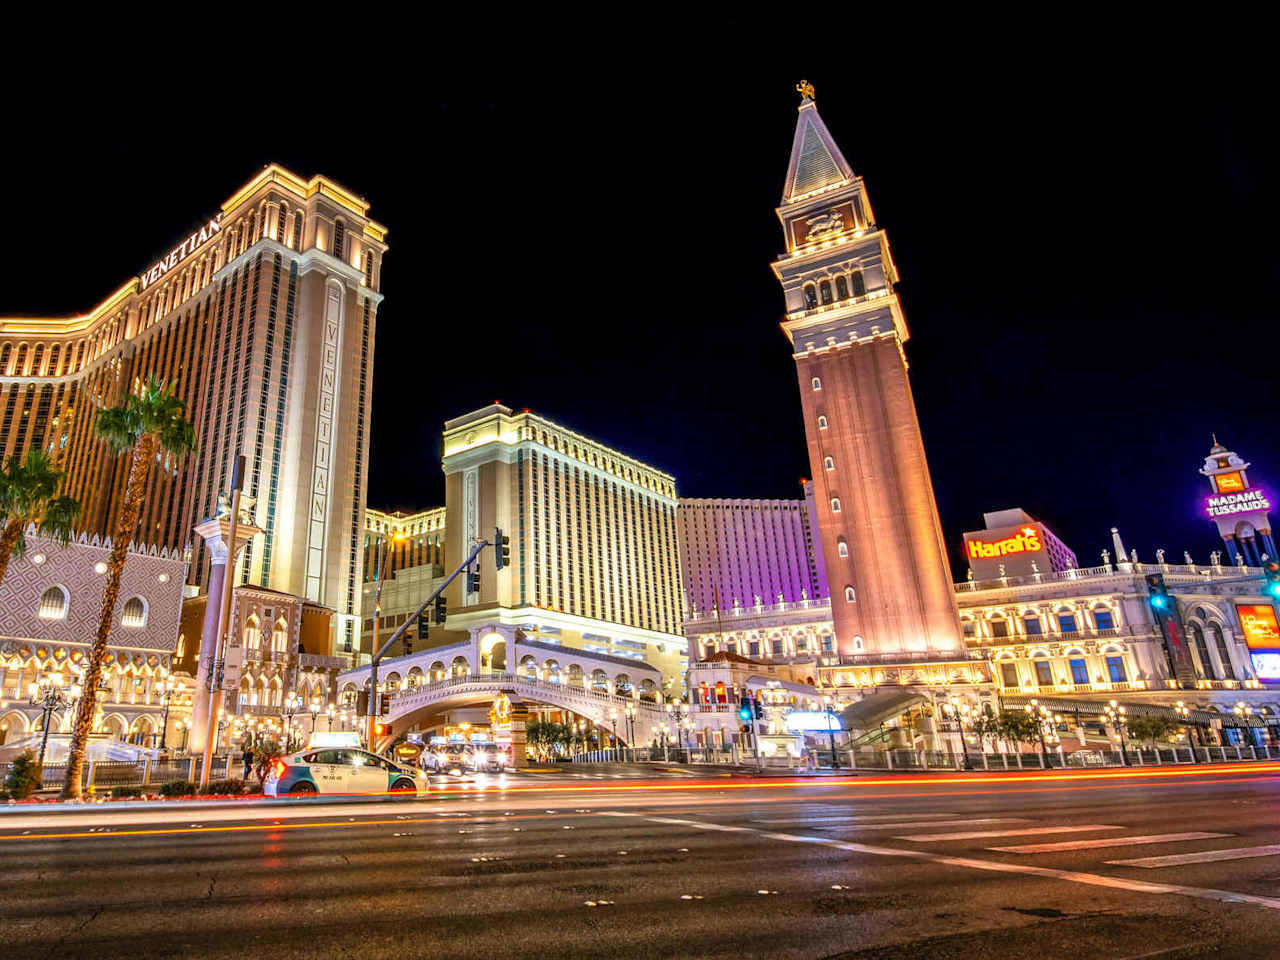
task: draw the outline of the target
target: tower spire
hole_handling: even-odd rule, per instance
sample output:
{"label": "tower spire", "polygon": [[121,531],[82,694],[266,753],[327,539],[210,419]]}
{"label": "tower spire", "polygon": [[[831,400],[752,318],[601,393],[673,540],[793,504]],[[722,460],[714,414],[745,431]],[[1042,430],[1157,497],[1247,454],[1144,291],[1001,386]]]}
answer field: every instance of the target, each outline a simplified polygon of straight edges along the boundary
{"label": "tower spire", "polygon": [[832,137],[816,108],[813,85],[807,81],[801,81],[796,88],[802,96],[783,193],[782,202],[788,204],[820,191],[852,182],[855,177],[852,169]]}

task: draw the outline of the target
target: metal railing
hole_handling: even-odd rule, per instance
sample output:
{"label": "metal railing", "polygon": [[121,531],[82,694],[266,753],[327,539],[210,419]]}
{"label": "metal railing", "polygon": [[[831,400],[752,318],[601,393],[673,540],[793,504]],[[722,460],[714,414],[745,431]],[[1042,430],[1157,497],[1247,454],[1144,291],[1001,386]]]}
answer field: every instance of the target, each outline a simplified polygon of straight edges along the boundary
{"label": "metal railing", "polygon": [[[82,773],[82,784],[85,789],[91,787],[102,789],[125,786],[155,786],[175,780],[198,782],[202,757],[186,757],[182,758],[155,759],[145,758],[138,761],[86,761]],[[211,777],[215,779],[231,779],[243,770],[237,758],[227,755],[212,758]],[[42,769],[42,790],[60,789],[65,784],[67,763],[46,763]],[[6,779],[10,763],[0,763],[0,785]]]}
{"label": "metal railing", "polygon": [[567,683],[556,683],[516,673],[477,673],[420,684],[413,689],[396,691],[391,694],[392,709],[409,709],[429,703],[443,692],[471,687],[520,686],[555,695],[561,699],[600,705],[625,707],[629,705],[640,711],[646,711],[656,716],[665,716],[665,710],[655,702],[642,699],[634,699]]}

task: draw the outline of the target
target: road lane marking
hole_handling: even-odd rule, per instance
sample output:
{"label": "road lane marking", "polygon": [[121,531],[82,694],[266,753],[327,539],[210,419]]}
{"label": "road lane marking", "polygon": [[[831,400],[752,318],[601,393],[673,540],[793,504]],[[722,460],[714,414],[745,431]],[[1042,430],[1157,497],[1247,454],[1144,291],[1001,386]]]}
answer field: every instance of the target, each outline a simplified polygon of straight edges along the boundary
{"label": "road lane marking", "polygon": [[927,842],[992,838],[994,837],[1035,834],[1070,833],[1125,829],[1121,826],[1090,824],[1065,826],[1045,826],[993,831],[923,834],[901,836],[894,838],[914,842]]}
{"label": "road lane marking", "polygon": [[1149,869],[1195,863],[1227,861],[1280,855],[1280,845],[1259,846],[1155,857],[1113,861],[1106,861],[1110,865],[1129,866]]}
{"label": "road lane marking", "polygon": [[743,827],[731,827],[700,821],[646,816],[640,813],[617,811],[600,811],[604,816],[631,817],[657,823],[690,827],[695,829],[753,833],[765,838],[789,842],[814,844],[855,853],[902,858],[979,870],[1026,875],[1150,894],[1174,894],[1229,903],[1246,903],[1280,911],[1280,899],[1229,891],[1115,877],[1013,863],[1009,863],[931,853],[927,851],[876,846],[828,838],[762,831]]}
{"label": "road lane marking", "polygon": [[1232,834],[1204,832],[1185,832],[1171,834],[1099,838],[1084,840],[1043,843],[985,848],[992,851],[1018,853],[1041,853],[1131,845],[1151,844],[1228,837]]}

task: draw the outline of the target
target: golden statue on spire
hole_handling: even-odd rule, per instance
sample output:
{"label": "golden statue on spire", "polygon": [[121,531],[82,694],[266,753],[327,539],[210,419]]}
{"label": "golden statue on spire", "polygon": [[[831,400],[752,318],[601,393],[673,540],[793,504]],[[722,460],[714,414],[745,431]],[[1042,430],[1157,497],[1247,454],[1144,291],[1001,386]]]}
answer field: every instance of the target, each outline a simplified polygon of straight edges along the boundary
{"label": "golden statue on spire", "polygon": [[806,80],[802,80],[796,85],[795,89],[800,92],[804,100],[813,100],[815,97],[815,89],[812,83]]}

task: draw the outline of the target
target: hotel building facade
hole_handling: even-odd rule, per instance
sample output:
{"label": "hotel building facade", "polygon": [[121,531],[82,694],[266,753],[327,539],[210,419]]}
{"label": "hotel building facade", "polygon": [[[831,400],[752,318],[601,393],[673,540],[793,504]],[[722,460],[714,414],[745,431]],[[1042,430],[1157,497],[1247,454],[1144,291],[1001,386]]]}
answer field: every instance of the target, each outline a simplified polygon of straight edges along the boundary
{"label": "hotel building facade", "polygon": [[[246,455],[245,503],[264,535],[244,549],[235,582],[275,589],[333,609],[339,645],[351,649],[358,633],[364,541],[362,515],[367,479],[374,336],[386,230],[368,216],[369,203],[323,176],[305,179],[272,164],[261,171],[168,253],[87,313],[69,318],[0,318],[0,452],[7,456],[37,449],[47,450],[67,473],[63,491],[83,503],[82,527],[87,533],[112,534],[128,472],[128,458],[113,452],[94,435],[95,415],[154,377],[172,386],[197,430],[197,451],[184,457],[159,459],[153,468],[135,540],[179,551],[191,542],[194,523],[213,514],[220,494],[228,489],[236,455]],[[206,582],[208,563],[203,542],[197,544],[189,578],[196,586]]]}
{"label": "hotel building facade", "polygon": [[529,641],[582,649],[600,655],[647,663],[661,672],[666,695],[680,695],[687,665],[687,644],[680,632],[682,611],[676,487],[674,477],[538,415],[495,404],[446,422],[444,428],[445,524],[448,534],[443,572],[448,573],[464,559],[477,538],[492,539],[497,526],[510,538],[510,564],[497,574],[488,550],[481,557],[479,591],[468,591],[463,576],[454,581],[447,590],[448,631],[463,631],[483,622],[516,626]]}

